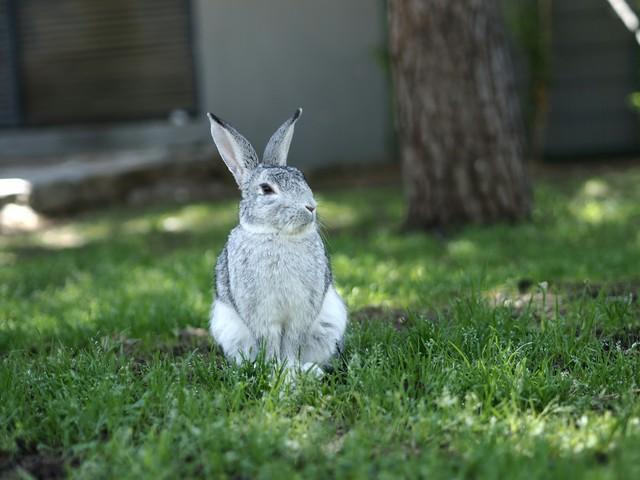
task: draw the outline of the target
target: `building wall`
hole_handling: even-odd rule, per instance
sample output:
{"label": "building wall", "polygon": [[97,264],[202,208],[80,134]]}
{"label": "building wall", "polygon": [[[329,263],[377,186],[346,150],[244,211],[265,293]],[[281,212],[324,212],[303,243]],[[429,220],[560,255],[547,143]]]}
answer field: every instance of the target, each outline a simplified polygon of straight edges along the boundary
{"label": "building wall", "polygon": [[303,107],[304,113],[296,128],[296,133],[290,152],[290,162],[295,165],[319,167],[342,163],[366,163],[390,159],[392,131],[389,87],[385,71],[379,60],[380,52],[386,44],[386,24],[383,0],[241,0],[194,0],[194,24],[201,110],[213,112],[232,124],[253,143],[258,153],[262,152],[271,133],[298,107]]}
{"label": "building wall", "polygon": [[[0,165],[23,163],[22,158],[47,158],[91,150],[115,150],[211,143],[204,111],[212,111],[230,122],[250,139],[260,154],[270,134],[300,105],[305,110],[291,148],[291,163],[304,167],[317,167],[353,163],[370,163],[393,159],[391,93],[386,71],[379,58],[386,47],[385,0],[192,0],[194,62],[197,87],[196,116],[172,115],[172,122],[160,115],[133,123],[117,117],[110,123],[70,124],[23,128],[22,124],[14,125],[10,78],[0,76],[0,85],[7,87],[0,99],[0,122],[4,111],[8,120],[0,131]],[[599,0],[565,0],[552,3],[552,54],[545,152],[553,156],[640,151],[638,114],[629,108],[628,94],[639,89],[638,46],[606,2]],[[0,50],[8,50],[8,5],[16,3],[0,0]],[[169,113],[174,107],[172,103],[161,111]]]}

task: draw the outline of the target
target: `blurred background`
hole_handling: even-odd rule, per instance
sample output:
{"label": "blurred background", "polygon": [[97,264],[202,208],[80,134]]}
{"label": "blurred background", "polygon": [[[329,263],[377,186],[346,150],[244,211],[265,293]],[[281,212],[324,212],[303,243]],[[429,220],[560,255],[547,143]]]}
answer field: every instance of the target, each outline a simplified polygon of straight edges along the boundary
{"label": "blurred background", "polygon": [[[210,110],[236,126],[261,152],[272,131],[300,105],[305,109],[291,149],[290,161],[308,173],[347,169],[355,180],[383,171],[386,178],[399,179],[382,166],[398,164],[399,150],[394,130],[393,92],[388,42],[387,3],[380,0],[323,1],[143,0],[0,0],[0,205],[27,205],[40,213],[56,215],[114,203],[141,204],[216,198],[234,191],[210,140],[205,112]],[[616,0],[511,0],[502,5],[526,136],[528,157],[539,163],[579,162],[592,167],[594,157],[604,163],[621,156],[634,156],[640,149],[638,113],[640,81],[638,42],[615,8]],[[21,210],[27,225],[28,210]]]}

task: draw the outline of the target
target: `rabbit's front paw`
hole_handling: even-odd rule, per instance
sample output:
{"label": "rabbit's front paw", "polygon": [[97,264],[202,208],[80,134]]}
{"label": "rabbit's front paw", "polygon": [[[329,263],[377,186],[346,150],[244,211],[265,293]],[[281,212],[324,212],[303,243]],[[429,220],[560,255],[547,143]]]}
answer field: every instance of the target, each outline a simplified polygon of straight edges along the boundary
{"label": "rabbit's front paw", "polygon": [[324,371],[317,365],[316,364],[311,362],[308,362],[301,365],[300,370],[303,373],[307,373],[315,377],[316,378],[320,378],[324,375]]}

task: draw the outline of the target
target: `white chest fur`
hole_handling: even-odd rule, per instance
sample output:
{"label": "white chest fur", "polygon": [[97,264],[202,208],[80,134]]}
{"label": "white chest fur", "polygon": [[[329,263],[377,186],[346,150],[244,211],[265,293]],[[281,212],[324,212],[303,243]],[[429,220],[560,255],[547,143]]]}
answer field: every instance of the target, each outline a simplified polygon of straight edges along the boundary
{"label": "white chest fur", "polygon": [[327,269],[323,245],[316,231],[304,236],[284,236],[257,234],[238,229],[233,233],[228,246],[230,257],[235,260],[229,264],[230,288],[239,314],[256,336],[266,336],[268,332],[304,332],[319,314],[324,297]]}

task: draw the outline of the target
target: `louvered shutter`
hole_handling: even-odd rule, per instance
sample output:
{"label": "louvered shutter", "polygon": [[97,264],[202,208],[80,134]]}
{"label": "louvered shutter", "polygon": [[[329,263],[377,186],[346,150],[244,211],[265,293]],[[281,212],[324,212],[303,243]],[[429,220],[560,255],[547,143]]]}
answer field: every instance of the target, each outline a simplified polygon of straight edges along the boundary
{"label": "louvered shutter", "polygon": [[0,0],[0,125],[13,125],[17,123],[19,119],[18,86],[15,54],[16,50],[14,31],[14,26],[11,0]]}
{"label": "louvered shutter", "polygon": [[20,47],[21,74],[24,92],[24,116],[28,124],[48,124],[161,117],[178,108],[192,110],[195,103],[188,0],[20,0],[18,15],[18,39]]}

